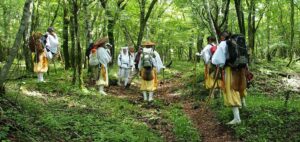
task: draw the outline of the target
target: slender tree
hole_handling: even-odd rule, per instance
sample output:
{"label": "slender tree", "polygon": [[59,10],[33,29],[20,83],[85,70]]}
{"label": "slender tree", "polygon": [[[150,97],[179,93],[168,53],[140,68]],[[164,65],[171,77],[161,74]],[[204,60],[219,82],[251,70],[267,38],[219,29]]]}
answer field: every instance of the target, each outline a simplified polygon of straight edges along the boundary
{"label": "slender tree", "polygon": [[18,32],[17,32],[15,40],[13,46],[11,47],[9,56],[7,61],[3,68],[1,69],[0,78],[0,94],[5,93],[4,90],[4,83],[6,79],[13,61],[17,54],[20,46],[20,44],[19,44],[21,41],[27,26],[28,26],[30,17],[32,13],[31,14],[32,4],[32,0],[26,0],[25,4],[24,5],[22,18],[20,22],[20,26]]}
{"label": "slender tree", "polygon": [[68,32],[70,20],[68,6],[67,7],[68,2],[69,1],[65,0],[62,2],[64,3],[63,12],[64,13],[63,20],[63,52],[64,56],[65,68],[67,70],[69,69],[71,65],[70,64],[69,49],[68,45],[69,46],[68,42],[69,40],[69,32]]}
{"label": "slender tree", "polygon": [[290,0],[290,11],[291,9],[290,14],[291,12],[290,19],[291,34],[290,37],[290,53],[289,51],[290,60],[288,64],[287,63],[287,67],[289,67],[293,59],[294,53],[293,51],[294,47],[294,6],[295,8],[294,4],[294,0]]}
{"label": "slender tree", "polygon": [[239,29],[241,34],[245,35],[246,32],[245,31],[244,16],[242,2],[242,0],[234,0],[235,4],[235,7],[238,20]]}
{"label": "slender tree", "polygon": [[149,7],[148,8],[147,14],[145,11],[146,9],[146,0],[139,0],[138,3],[139,1],[140,11],[140,28],[138,36],[137,43],[135,48],[136,48],[137,51],[139,46],[140,46],[143,39],[145,28],[148,20],[154,7],[157,2],[157,0],[152,0]]}

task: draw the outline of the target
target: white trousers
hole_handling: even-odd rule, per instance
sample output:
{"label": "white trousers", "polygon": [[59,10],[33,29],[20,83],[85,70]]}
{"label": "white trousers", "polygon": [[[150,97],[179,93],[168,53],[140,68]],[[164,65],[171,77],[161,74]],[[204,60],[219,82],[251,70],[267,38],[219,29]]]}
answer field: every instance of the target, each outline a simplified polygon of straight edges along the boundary
{"label": "white trousers", "polygon": [[121,81],[124,81],[124,86],[126,86],[128,82],[130,71],[132,69],[128,68],[124,68],[120,67],[119,70],[119,75],[118,73],[119,77],[119,82],[117,83],[121,83]]}

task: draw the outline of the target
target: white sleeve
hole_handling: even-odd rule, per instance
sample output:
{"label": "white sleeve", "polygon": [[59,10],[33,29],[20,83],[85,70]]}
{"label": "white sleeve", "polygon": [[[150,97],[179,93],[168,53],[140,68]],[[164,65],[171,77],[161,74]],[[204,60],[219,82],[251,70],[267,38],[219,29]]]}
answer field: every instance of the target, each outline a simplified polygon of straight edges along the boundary
{"label": "white sleeve", "polygon": [[164,66],[160,57],[160,56],[157,51],[154,51],[155,57],[155,61],[158,74],[159,73],[161,69],[165,68],[165,66]]}
{"label": "white sleeve", "polygon": [[46,40],[46,47],[48,47],[48,49],[51,47],[50,42],[50,36],[49,38],[50,35],[48,33]]}
{"label": "white sleeve", "polygon": [[226,59],[226,50],[227,46],[226,42],[221,42],[217,48],[217,49],[212,57],[212,63],[215,65],[222,67],[225,65]]}
{"label": "white sleeve", "polygon": [[121,54],[119,54],[117,60],[118,65],[120,68],[121,64]]}
{"label": "white sleeve", "polygon": [[202,50],[201,55],[206,65],[207,64],[210,62],[211,57],[210,48],[213,47],[209,44]]}

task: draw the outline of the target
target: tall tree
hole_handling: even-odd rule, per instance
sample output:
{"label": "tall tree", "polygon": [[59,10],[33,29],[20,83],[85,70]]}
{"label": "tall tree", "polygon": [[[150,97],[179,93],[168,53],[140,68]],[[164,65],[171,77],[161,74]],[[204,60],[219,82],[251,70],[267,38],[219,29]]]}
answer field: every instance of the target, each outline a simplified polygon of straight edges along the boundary
{"label": "tall tree", "polygon": [[74,15],[73,19],[75,39],[76,51],[76,56],[77,54],[75,61],[76,61],[74,70],[78,69],[77,70],[77,74],[78,76],[76,77],[76,70],[73,76],[74,78],[75,76],[75,82],[72,83],[76,83],[76,78],[78,79],[78,84],[81,89],[83,84],[82,75],[82,54],[80,42],[79,29],[78,30],[79,25],[78,18],[79,7],[78,0],[72,0],[73,10],[72,8],[73,17]]}
{"label": "tall tree", "polygon": [[234,0],[235,4],[236,14],[237,14],[238,22],[240,33],[243,33],[241,34],[245,35],[245,31],[244,16],[242,2],[242,0]]}
{"label": "tall tree", "polygon": [[290,8],[291,12],[290,10],[291,15],[290,16],[290,25],[291,29],[290,33],[291,31],[290,40],[290,48],[291,48],[289,53],[290,59],[289,64],[288,62],[287,67],[289,67],[293,59],[294,53],[293,51],[294,47],[294,6],[295,8],[294,4],[294,0],[290,0]]}
{"label": "tall tree", "polygon": [[0,78],[0,94],[5,93],[4,84],[5,81],[9,72],[11,66],[16,55],[17,55],[20,45],[19,43],[21,42],[22,38],[27,26],[28,26],[29,20],[32,13],[31,14],[32,4],[32,0],[26,0],[25,4],[24,5],[22,18],[20,22],[20,26],[18,32],[17,32],[15,40],[13,45],[10,50],[10,53],[7,61],[3,68],[1,69]]}
{"label": "tall tree", "polygon": [[137,43],[135,48],[136,48],[137,51],[138,49],[138,48],[141,44],[143,38],[146,25],[149,18],[154,7],[157,2],[157,0],[152,0],[148,8],[147,14],[145,11],[146,7],[146,0],[138,0],[140,8],[140,28],[138,36]]}
{"label": "tall tree", "polygon": [[64,0],[63,3],[64,3],[63,12],[64,13],[63,20],[63,49],[65,65],[65,69],[68,70],[70,67],[71,66],[70,63],[68,46],[69,46],[68,42],[69,38],[69,32],[68,32],[70,20],[68,8],[67,3],[68,5],[68,1],[66,0]]}
{"label": "tall tree", "polygon": [[261,21],[264,15],[264,14],[268,7],[269,1],[267,1],[266,5],[265,3],[265,7],[261,10],[263,10],[263,12],[261,12],[259,17],[257,18],[259,19],[256,25],[256,0],[250,0],[250,2],[247,0],[246,1],[248,8],[248,48],[250,49],[251,57],[254,58],[255,56],[255,49],[254,51],[255,43],[255,39],[256,33],[259,27]]}

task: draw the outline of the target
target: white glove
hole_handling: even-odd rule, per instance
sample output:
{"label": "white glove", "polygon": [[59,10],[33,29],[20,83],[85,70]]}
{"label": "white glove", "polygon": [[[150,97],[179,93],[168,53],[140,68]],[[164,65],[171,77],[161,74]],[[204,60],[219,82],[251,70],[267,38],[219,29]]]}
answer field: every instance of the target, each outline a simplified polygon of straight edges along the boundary
{"label": "white glove", "polygon": [[199,52],[198,52],[194,55],[198,56],[201,56]]}

